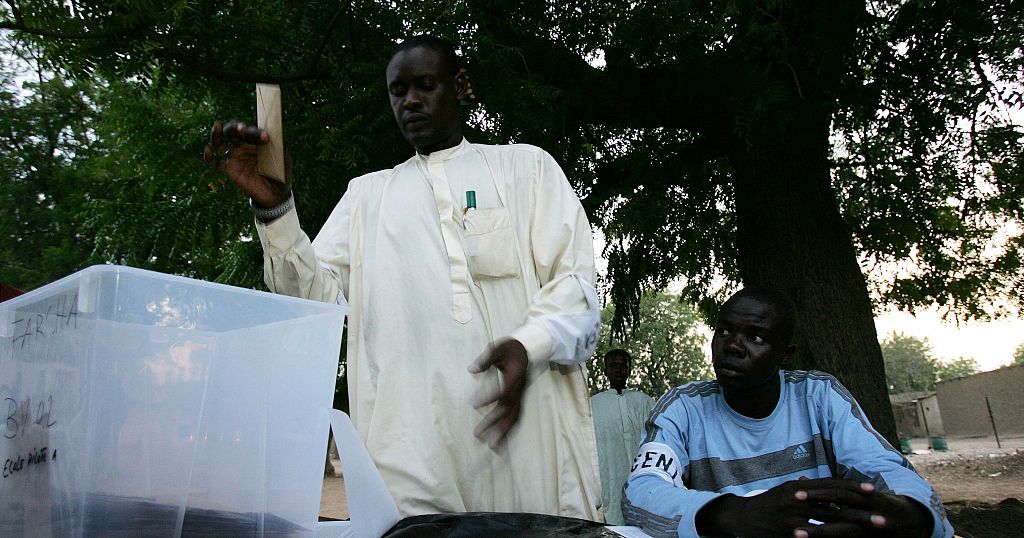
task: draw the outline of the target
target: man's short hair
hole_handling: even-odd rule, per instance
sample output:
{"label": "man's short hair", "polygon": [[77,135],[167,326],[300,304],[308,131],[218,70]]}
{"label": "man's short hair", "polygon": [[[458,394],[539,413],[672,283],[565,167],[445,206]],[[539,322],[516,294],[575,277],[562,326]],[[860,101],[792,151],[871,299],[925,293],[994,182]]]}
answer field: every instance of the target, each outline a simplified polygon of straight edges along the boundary
{"label": "man's short hair", "polygon": [[407,37],[392,50],[391,58],[403,51],[419,47],[427,47],[439,53],[445,58],[449,65],[453,76],[458,73],[461,66],[461,61],[452,44],[444,40],[428,34],[421,34]]}
{"label": "man's short hair", "polygon": [[626,359],[627,364],[631,364],[632,358],[630,354],[626,350],[619,348],[615,348],[605,353],[603,358],[606,364],[608,359],[611,357],[621,357]]}
{"label": "man's short hair", "polygon": [[779,313],[781,323],[780,332],[785,345],[791,345],[795,331],[797,320],[795,304],[789,296],[782,292],[773,288],[753,286],[743,288],[732,295],[722,306],[722,310],[740,298],[751,298],[772,306]]}

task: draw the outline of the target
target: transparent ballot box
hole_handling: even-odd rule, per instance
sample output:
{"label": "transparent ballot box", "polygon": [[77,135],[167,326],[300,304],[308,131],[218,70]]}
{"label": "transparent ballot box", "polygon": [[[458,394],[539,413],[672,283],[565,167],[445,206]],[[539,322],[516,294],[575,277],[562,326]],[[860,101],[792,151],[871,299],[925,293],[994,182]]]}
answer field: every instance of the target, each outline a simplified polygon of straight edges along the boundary
{"label": "transparent ballot box", "polygon": [[345,311],[343,307],[123,267],[96,265],[0,305],[0,537],[45,537],[312,536],[318,513],[329,423]]}

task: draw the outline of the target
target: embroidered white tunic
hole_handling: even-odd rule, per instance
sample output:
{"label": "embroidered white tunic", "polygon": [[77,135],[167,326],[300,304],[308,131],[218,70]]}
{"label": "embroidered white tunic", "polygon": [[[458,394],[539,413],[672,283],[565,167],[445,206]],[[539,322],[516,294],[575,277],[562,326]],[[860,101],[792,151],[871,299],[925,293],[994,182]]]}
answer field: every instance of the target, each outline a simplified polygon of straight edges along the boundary
{"label": "embroidered white tunic", "polygon": [[603,496],[604,515],[607,523],[611,525],[625,525],[621,509],[622,488],[626,481],[643,434],[645,423],[654,405],[652,398],[643,392],[625,389],[621,395],[615,389],[610,389],[593,396],[591,400],[598,450]]}
{"label": "embroidered white tunic", "polygon": [[[325,301],[349,301],[353,310],[348,322],[348,380],[352,419],[403,514],[473,511],[533,512],[596,519],[600,496],[595,439],[583,361],[591,357],[599,332],[599,307],[593,287],[594,265],[591,231],[582,206],[553,157],[529,145],[489,146],[463,143],[426,156],[417,155],[397,167],[355,178],[312,244],[300,227],[294,210],[267,225],[256,223],[265,254],[265,280],[275,292]],[[495,339],[514,337],[526,347],[531,365],[519,422],[502,447],[493,450],[473,436],[473,428],[492,407],[475,410],[472,396],[498,387],[500,375],[494,370],[473,376],[466,369]],[[465,211],[467,190],[475,192],[476,208]]]}

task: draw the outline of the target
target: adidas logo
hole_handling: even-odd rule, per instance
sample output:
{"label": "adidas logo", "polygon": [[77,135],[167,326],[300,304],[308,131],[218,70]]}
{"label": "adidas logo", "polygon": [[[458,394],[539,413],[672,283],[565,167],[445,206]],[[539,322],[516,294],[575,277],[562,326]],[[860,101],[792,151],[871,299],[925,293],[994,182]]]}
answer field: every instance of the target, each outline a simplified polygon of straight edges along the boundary
{"label": "adidas logo", "polygon": [[805,449],[803,445],[798,445],[793,454],[793,458],[794,460],[806,458],[810,456],[810,452]]}

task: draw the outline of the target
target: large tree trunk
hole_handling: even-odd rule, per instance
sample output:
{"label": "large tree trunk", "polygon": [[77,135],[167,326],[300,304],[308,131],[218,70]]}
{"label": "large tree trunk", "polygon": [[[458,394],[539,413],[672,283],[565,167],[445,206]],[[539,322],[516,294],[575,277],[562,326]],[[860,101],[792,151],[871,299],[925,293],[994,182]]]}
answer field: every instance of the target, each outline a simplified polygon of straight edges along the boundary
{"label": "large tree trunk", "polygon": [[886,389],[883,360],[874,325],[872,307],[848,229],[842,219],[830,180],[828,116],[809,107],[797,105],[793,116],[783,123],[769,119],[755,129],[749,142],[733,144],[737,149],[731,155],[736,200],[738,261],[742,280],[748,285],[764,285],[783,290],[793,298],[798,309],[797,358],[790,368],[823,370],[836,376],[855,395],[874,426],[891,443],[897,443],[895,424]]}

